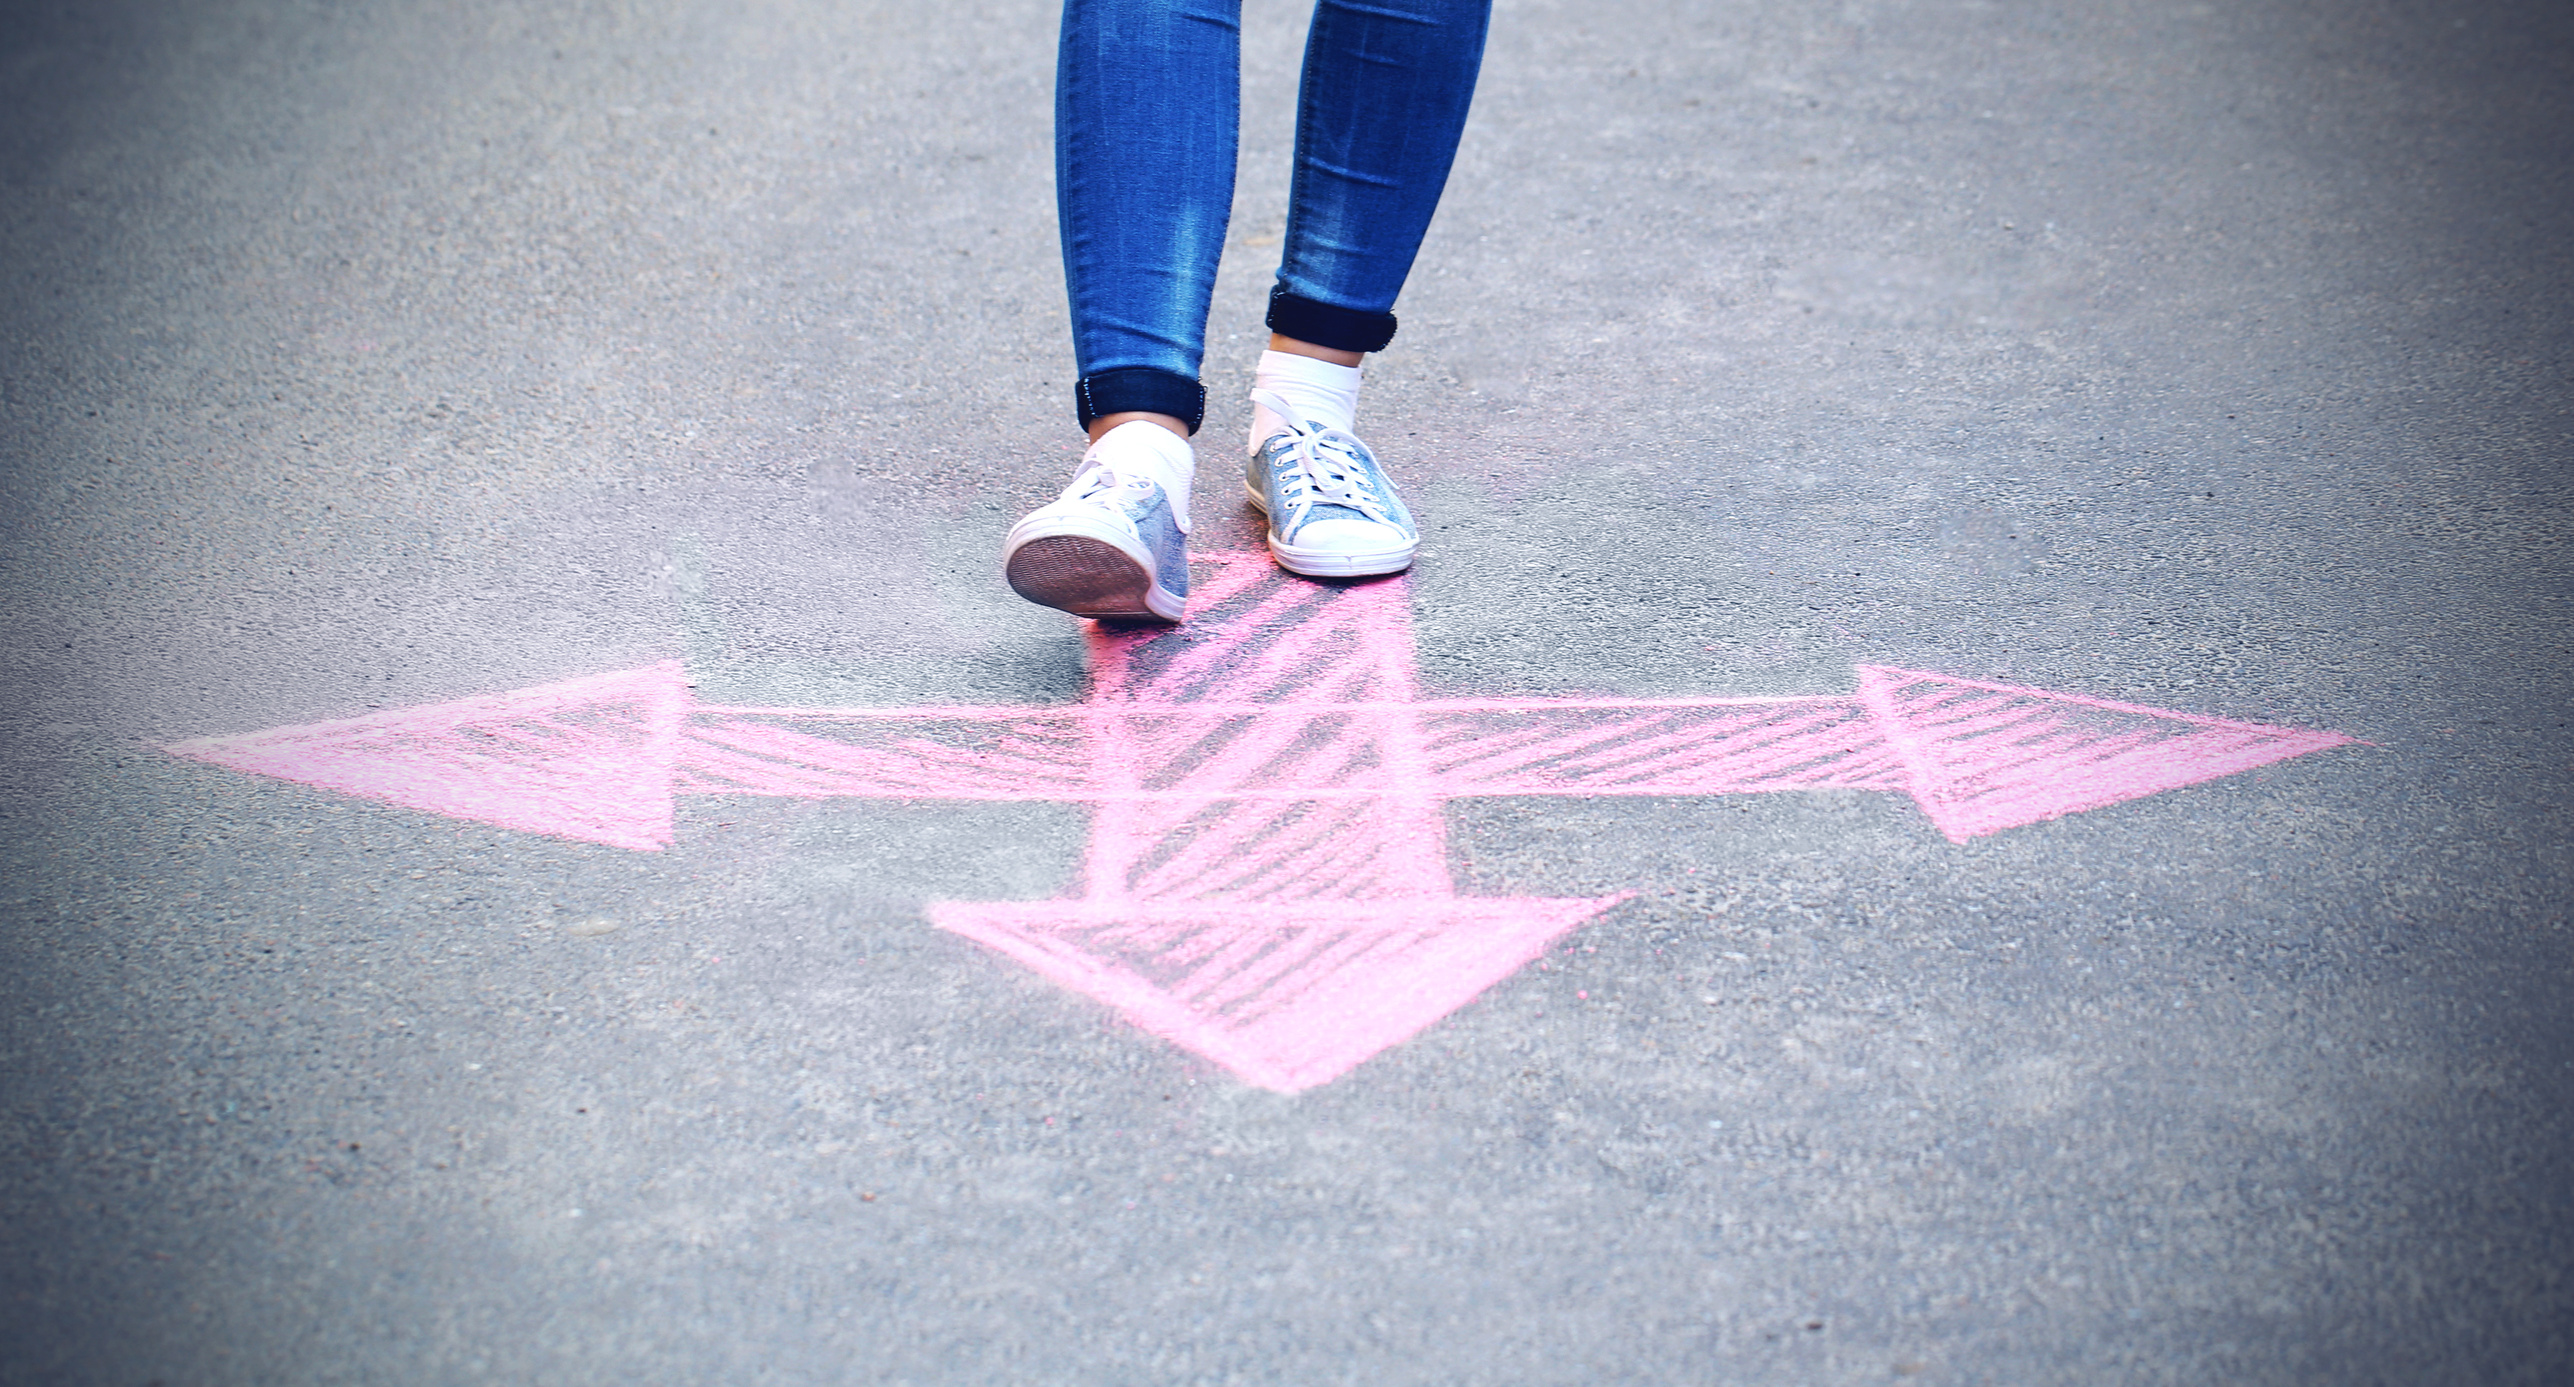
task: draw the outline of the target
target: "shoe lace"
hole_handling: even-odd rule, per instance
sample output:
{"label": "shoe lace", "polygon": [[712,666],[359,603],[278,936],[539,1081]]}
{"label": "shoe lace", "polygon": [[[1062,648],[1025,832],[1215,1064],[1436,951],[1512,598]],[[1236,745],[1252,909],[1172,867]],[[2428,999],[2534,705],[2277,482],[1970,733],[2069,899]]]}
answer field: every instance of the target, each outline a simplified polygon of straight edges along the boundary
{"label": "shoe lace", "polygon": [[1281,498],[1290,509],[1288,530],[1303,522],[1316,504],[1340,506],[1358,511],[1379,524],[1394,523],[1363,462],[1359,439],[1344,431],[1297,420],[1295,412],[1282,397],[1270,391],[1254,391],[1251,400],[1265,406],[1284,423],[1291,442],[1292,461],[1283,459],[1269,463],[1280,485]]}
{"label": "shoe lace", "polygon": [[1138,473],[1120,473],[1107,465],[1093,467],[1076,478],[1072,489],[1066,493],[1069,499],[1084,501],[1101,500],[1105,493],[1121,489],[1143,491],[1154,485],[1150,478]]}

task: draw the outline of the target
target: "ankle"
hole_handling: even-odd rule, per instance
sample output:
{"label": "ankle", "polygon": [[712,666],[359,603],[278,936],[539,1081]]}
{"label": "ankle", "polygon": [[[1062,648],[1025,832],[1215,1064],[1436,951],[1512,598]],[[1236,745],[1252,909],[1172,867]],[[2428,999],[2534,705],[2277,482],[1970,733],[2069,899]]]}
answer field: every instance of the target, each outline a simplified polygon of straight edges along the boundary
{"label": "ankle", "polygon": [[1352,368],[1362,366],[1364,353],[1322,346],[1272,332],[1267,345],[1267,351],[1302,356]]}
{"label": "ankle", "polygon": [[[1301,353],[1273,349],[1262,353],[1255,375],[1254,391],[1281,399],[1289,408],[1298,427],[1315,424],[1348,432],[1355,429],[1355,415],[1364,373],[1360,368]],[[1256,401],[1250,446],[1255,450],[1269,438],[1287,429],[1290,421],[1280,418],[1267,403]]]}
{"label": "ankle", "polygon": [[1131,422],[1151,423],[1172,433],[1185,442],[1191,435],[1190,427],[1185,421],[1175,416],[1141,411],[1127,411],[1103,416],[1092,421],[1087,427],[1087,437],[1095,443],[1111,430]]}

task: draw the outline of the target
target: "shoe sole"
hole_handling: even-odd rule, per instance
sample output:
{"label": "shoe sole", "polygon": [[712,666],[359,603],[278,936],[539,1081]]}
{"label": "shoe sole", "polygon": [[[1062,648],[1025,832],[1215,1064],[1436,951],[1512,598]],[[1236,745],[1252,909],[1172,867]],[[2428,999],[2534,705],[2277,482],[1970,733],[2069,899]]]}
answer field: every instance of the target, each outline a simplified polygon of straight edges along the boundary
{"label": "shoe sole", "polygon": [[1026,600],[1092,619],[1177,623],[1184,613],[1186,599],[1159,586],[1150,567],[1107,533],[1085,533],[1085,527],[1058,517],[1044,528],[1054,532],[1024,535],[1015,529],[1005,550],[1004,576],[1010,587]]}
{"label": "shoe sole", "polygon": [[[1417,542],[1383,550],[1353,552],[1304,549],[1281,543],[1271,531],[1266,543],[1279,566],[1303,577],[1352,577],[1375,576],[1404,571],[1413,564],[1418,548]],[[1266,499],[1257,486],[1246,483],[1246,494],[1253,506],[1266,518],[1270,514]]]}

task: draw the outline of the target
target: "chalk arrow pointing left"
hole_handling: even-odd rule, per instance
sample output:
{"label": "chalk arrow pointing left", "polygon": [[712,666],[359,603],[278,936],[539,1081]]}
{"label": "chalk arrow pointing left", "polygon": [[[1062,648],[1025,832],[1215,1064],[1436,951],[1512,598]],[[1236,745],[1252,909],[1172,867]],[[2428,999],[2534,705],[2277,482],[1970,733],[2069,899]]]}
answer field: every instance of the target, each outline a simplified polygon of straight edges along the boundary
{"label": "chalk arrow pointing left", "polygon": [[647,851],[673,842],[677,799],[692,795],[1049,800],[1088,803],[1095,814],[1081,896],[1053,902],[933,903],[931,917],[1260,1084],[1289,1091],[1325,1082],[1446,1015],[1618,899],[1459,898],[1447,874],[1443,802],[1461,796],[1687,796],[1836,788],[1907,793],[1952,841],[2151,795],[2348,743],[2343,734],[2268,726],[1918,671],[1861,665],[1852,694],[1748,699],[1425,699],[1416,688],[1407,596],[1401,580],[1337,588],[1278,579],[1264,556],[1217,562],[1186,628],[1091,635],[1092,691],[1079,705],[825,709],[698,705],[677,662],[369,717],[176,743],[166,749],[197,760],[463,819]]}

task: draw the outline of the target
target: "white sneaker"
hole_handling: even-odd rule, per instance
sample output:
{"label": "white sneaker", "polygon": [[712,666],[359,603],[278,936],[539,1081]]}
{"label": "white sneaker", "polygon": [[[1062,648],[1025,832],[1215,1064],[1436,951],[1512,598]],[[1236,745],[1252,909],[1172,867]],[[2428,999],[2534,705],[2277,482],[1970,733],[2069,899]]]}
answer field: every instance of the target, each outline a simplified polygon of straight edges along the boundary
{"label": "white sneaker", "polygon": [[1365,443],[1349,432],[1310,420],[1299,422],[1289,404],[1275,393],[1255,391],[1252,398],[1278,417],[1283,427],[1251,450],[1247,481],[1249,500],[1269,518],[1268,544],[1278,563],[1293,573],[1316,577],[1367,576],[1401,571],[1411,565],[1418,548],[1417,526]]}
{"label": "white sneaker", "polygon": [[[1104,434],[1085,456],[1085,468],[1059,499],[1029,514],[1010,530],[1003,549],[1003,573],[1011,588],[1030,601],[1094,619],[1180,621],[1184,615],[1188,585],[1186,471],[1173,471],[1166,438],[1187,458],[1188,445],[1157,425],[1132,421]],[[1119,438],[1134,429],[1148,430],[1159,438]]]}

